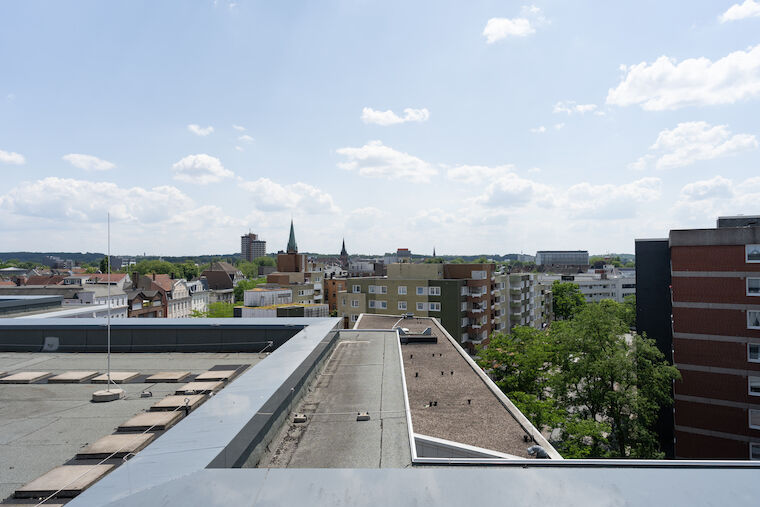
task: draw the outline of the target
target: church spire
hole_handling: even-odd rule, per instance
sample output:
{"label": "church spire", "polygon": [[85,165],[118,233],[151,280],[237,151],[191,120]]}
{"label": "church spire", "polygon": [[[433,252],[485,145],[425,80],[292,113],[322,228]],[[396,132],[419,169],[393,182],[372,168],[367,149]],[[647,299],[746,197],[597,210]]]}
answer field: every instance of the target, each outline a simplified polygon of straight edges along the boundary
{"label": "church spire", "polygon": [[348,255],[346,250],[345,243],[345,239],[343,239],[342,245],[342,249],[340,254],[341,258],[342,256],[346,256]]}
{"label": "church spire", "polygon": [[289,239],[286,252],[289,253],[297,253],[298,249],[295,237],[293,222],[293,220],[291,219]]}

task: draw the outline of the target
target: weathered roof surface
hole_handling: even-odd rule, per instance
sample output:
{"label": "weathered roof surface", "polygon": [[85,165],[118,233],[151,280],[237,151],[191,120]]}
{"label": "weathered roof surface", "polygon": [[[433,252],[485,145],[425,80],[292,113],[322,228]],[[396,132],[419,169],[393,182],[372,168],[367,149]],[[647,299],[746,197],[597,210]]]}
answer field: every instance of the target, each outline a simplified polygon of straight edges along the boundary
{"label": "weathered roof surface", "polygon": [[173,282],[170,275],[166,274],[155,274],[153,277],[153,283],[165,291],[171,291],[173,287]]}
{"label": "weathered roof surface", "polygon": [[[257,466],[267,468],[399,468],[411,465],[411,451],[406,414],[398,340],[396,332],[341,331],[340,338],[308,392],[292,412],[306,414],[306,422],[296,424],[291,417],[286,421],[279,433],[268,446],[270,452],[264,455]],[[358,412],[368,412],[369,420],[357,421]]]}
{"label": "weathered roof surface", "polygon": [[112,273],[109,275],[106,273],[95,273],[90,276],[91,279],[95,279],[99,283],[106,283],[109,281],[117,282],[121,280],[126,277],[126,273]]}
{"label": "weathered roof surface", "polygon": [[62,275],[33,275],[28,278],[25,285],[56,285],[61,283],[67,277]]}
{"label": "weathered roof surface", "polygon": [[219,261],[217,262],[213,262],[210,267],[209,271],[223,271],[229,274],[234,274],[240,271],[236,267],[227,262],[223,261]]}
{"label": "weathered roof surface", "polygon": [[436,437],[526,458],[530,457],[526,450],[533,443],[526,443],[523,438],[527,432],[473,369],[463,356],[464,351],[454,346],[434,319],[428,318],[403,319],[397,316],[369,315],[365,313],[357,324],[360,329],[390,329],[397,326],[409,329],[411,333],[421,333],[428,327],[438,339],[437,343],[417,343],[402,345],[402,349],[408,396],[415,433]]}

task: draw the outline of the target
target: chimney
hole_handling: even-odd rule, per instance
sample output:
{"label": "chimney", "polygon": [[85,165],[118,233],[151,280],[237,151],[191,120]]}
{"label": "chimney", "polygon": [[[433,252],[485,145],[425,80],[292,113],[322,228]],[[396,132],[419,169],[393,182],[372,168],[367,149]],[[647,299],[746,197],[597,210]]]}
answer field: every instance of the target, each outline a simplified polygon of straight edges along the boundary
{"label": "chimney", "polygon": [[152,273],[152,280],[155,281],[156,277],[156,273]]}

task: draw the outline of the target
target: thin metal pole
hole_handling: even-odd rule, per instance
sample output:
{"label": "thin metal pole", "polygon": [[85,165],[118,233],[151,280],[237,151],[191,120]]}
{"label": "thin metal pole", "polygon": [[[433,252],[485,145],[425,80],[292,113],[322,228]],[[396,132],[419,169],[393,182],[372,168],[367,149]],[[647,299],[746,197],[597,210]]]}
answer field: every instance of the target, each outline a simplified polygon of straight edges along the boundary
{"label": "thin metal pole", "polygon": [[107,297],[107,302],[108,306],[107,313],[107,386],[107,390],[110,391],[111,380],[110,369],[111,341],[111,326],[110,322],[111,314],[111,274],[110,251],[110,212],[108,212],[107,217]]}

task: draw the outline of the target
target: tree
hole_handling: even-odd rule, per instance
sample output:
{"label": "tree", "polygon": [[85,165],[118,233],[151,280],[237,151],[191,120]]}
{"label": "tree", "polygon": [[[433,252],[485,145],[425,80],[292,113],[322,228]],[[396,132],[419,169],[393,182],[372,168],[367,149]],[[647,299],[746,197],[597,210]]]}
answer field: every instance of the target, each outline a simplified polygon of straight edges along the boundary
{"label": "tree", "polygon": [[567,320],[554,322],[548,331],[516,326],[509,335],[493,334],[487,348],[478,349],[478,362],[519,409],[541,430],[547,429],[559,437],[554,446],[564,457],[625,457],[654,458],[661,457],[654,428],[660,406],[671,403],[672,382],[680,377],[678,370],[667,362],[652,340],[629,332],[629,327],[623,318],[625,305],[609,300],[600,303],[584,305]]}
{"label": "tree", "polygon": [[258,257],[254,259],[254,263],[258,264],[260,266],[269,266],[273,267],[277,265],[276,264],[275,260],[271,257],[265,256],[261,256],[263,257]]}
{"label": "tree", "polygon": [[555,280],[552,285],[553,310],[556,319],[560,320],[564,320],[572,318],[574,314],[581,310],[585,305],[585,299],[578,285],[571,282],[562,282]]}
{"label": "tree", "polygon": [[258,271],[259,265],[254,262],[242,261],[237,264],[238,269],[242,272],[245,277],[249,279],[253,279],[258,278]]}

